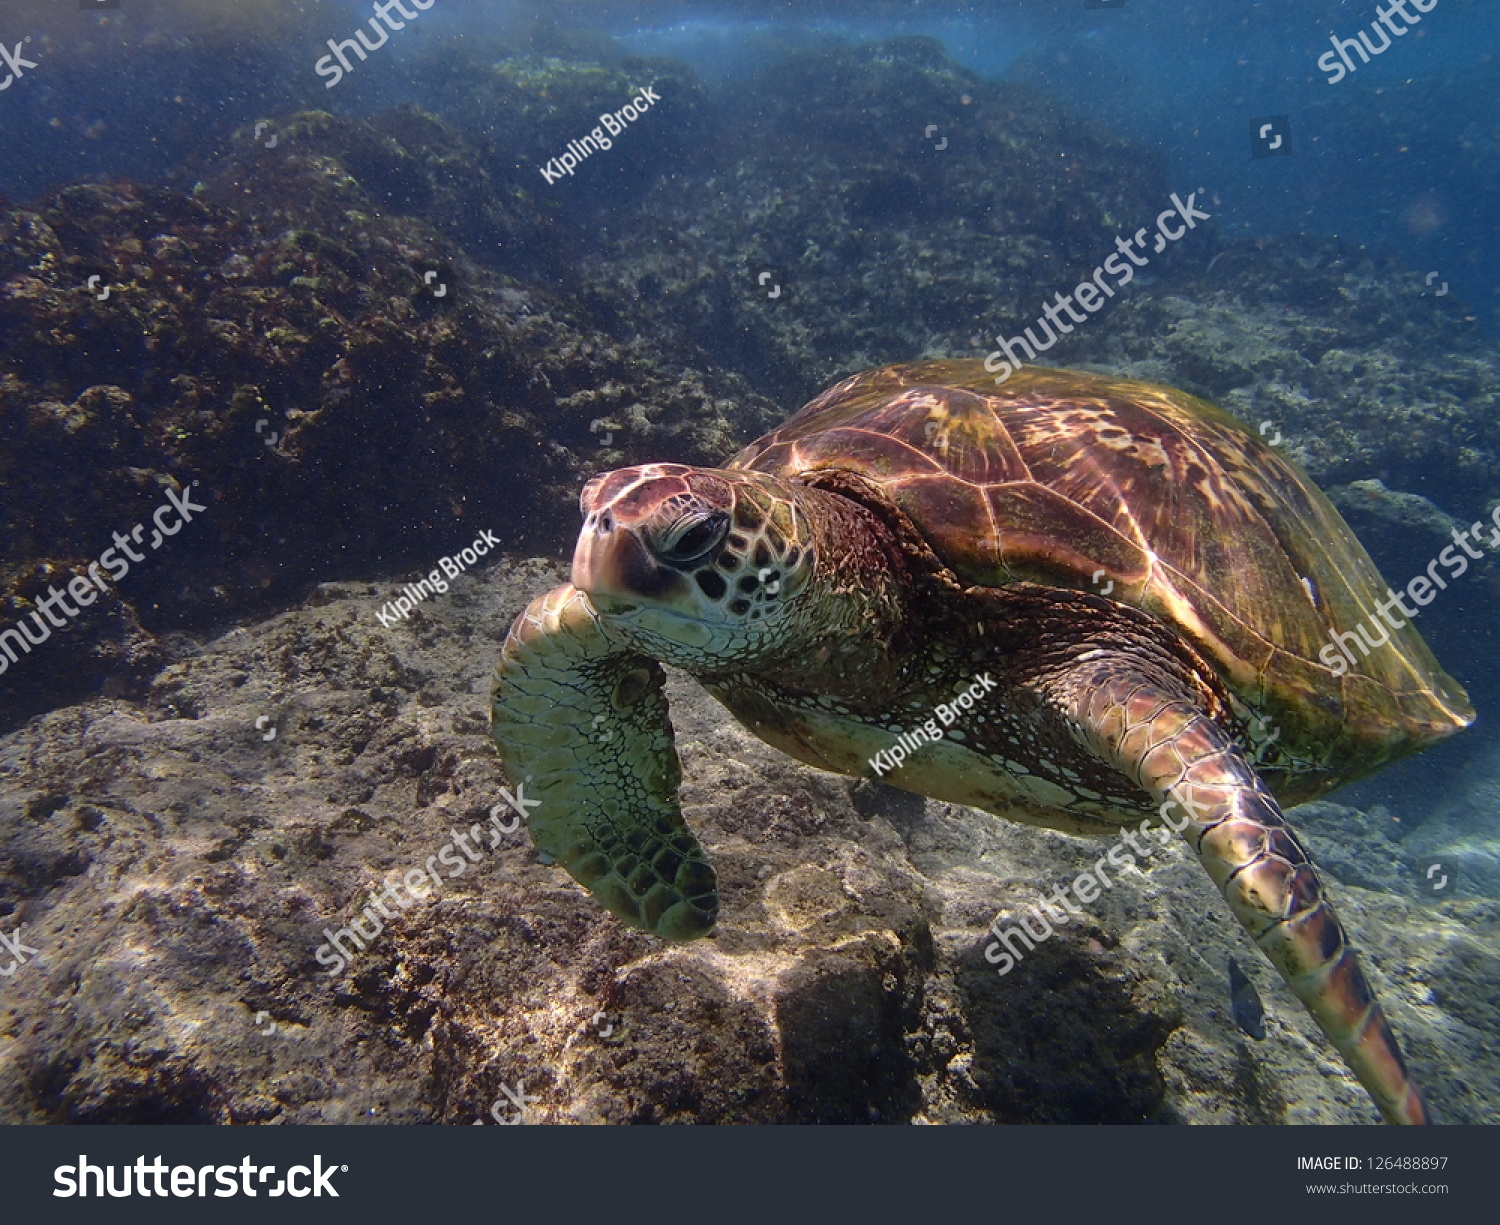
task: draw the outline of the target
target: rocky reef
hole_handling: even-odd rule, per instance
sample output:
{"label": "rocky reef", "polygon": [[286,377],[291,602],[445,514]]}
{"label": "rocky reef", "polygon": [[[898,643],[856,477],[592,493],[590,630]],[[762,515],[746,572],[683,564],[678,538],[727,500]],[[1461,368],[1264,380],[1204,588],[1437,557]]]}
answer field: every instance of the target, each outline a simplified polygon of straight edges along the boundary
{"label": "rocky reef", "polygon": [[1009,319],[1035,318],[1031,299],[1076,285],[1075,270],[1092,266],[1113,248],[1106,235],[1158,214],[1169,193],[1159,160],[1100,127],[1075,119],[1028,90],[991,83],[951,63],[932,40],[910,38],[859,48],[794,54],[736,88],[738,104],[724,105],[715,145],[648,193],[638,223],[620,232],[584,265],[596,295],[620,313],[644,314],[658,331],[735,366],[773,394],[800,403],[841,373],[883,362],[890,353],[944,355],[974,335],[989,349],[992,331]]}
{"label": "rocky reef", "polygon": [[[724,912],[715,939],[672,948],[620,927],[558,869],[541,864],[516,816],[490,820],[503,780],[486,734],[487,688],[498,636],[517,606],[561,575],[540,561],[476,572],[390,630],[371,615],[390,590],[353,582],[324,586],[307,605],[220,638],[157,675],[143,702],[101,699],[40,717],[0,745],[0,926],[37,951],[0,988],[0,1116],[11,1122],[484,1122],[514,1120],[519,1096],[531,1122],[1375,1122],[1375,1110],[1295,1000],[1248,945],[1201,868],[1176,846],[1123,874],[1095,908],[1000,977],[982,955],[989,924],[1093,863],[1094,844],[801,767],[754,740],[692,682],[675,676],[669,686],[685,774],[684,809],[719,866]],[[1387,891],[1402,852],[1349,810],[1314,804],[1304,823],[1333,880],[1331,889],[1441,1120],[1497,1123],[1500,1079],[1490,1043],[1500,983],[1500,902]],[[370,902],[446,849],[462,845],[470,867],[419,903]],[[1226,964],[1231,955],[1247,967],[1267,1006],[1266,1039],[1256,1042],[1233,1024]],[[368,943],[339,968],[327,942],[360,916]]]}
{"label": "rocky reef", "polygon": [[[132,693],[167,648],[151,640],[174,629],[218,626],[277,605],[328,575],[429,563],[482,528],[562,549],[581,481],[604,466],[666,454],[709,464],[733,449],[747,425],[768,424],[778,413],[731,372],[672,367],[648,338],[599,330],[535,271],[550,240],[546,216],[494,188],[460,139],[434,118],[402,110],[373,125],[312,112],[278,123],[274,156],[251,131],[189,192],[124,184],[76,186],[0,217],[0,430],[10,442],[0,455],[0,624],[28,615],[58,573],[80,572],[163,496],[196,480],[209,512],[63,637],[0,681],[0,702],[15,718],[108,684]],[[483,242],[501,232],[515,248],[500,263],[532,271],[527,281],[474,261],[444,230]]]}
{"label": "rocky reef", "polygon": [[[1092,844],[804,769],[755,742],[686,678],[671,680],[688,815],[719,864],[725,915],[715,940],[669,949],[622,928],[490,815],[504,780],[485,727],[488,676],[510,617],[558,576],[555,559],[478,567],[394,626],[376,615],[396,591],[487,530],[511,557],[565,555],[584,478],[638,460],[716,464],[839,374],[896,359],[981,354],[1021,328],[1180,192],[1151,153],[1027,89],[980,80],[922,39],[800,53],[711,93],[682,66],[557,45],[503,58],[412,56],[436,101],[353,117],[295,107],[185,153],[164,183],[75,183],[0,214],[0,630],[21,621],[172,492],[207,508],[73,623],[0,674],[0,930],[37,950],[0,983],[0,1119],[13,1122],[451,1122],[509,1119],[562,1122],[1370,1122],[1374,1108],[1184,854],[1164,853],[1002,979],[982,956],[988,924],[1091,861]],[[1461,304],[1392,259],[1327,241],[1229,242],[1204,225],[1047,357],[1176,385],[1220,401],[1297,457],[1333,494],[1388,570],[1416,569],[1500,495],[1500,362]],[[1312,804],[1297,812],[1439,1119],[1500,1122],[1493,1003],[1500,995],[1493,764],[1474,746],[1475,782],[1428,812]],[[379,935],[335,974],[315,954],[381,891],[477,825],[469,869],[421,905],[381,914]],[[647,84],[663,103],[563,181],[547,183],[538,167]],[[1248,970],[1268,1009],[1263,1042],[1234,1025],[1226,965],[1231,954]],[[1423,855],[1458,856],[1462,886],[1440,901],[1420,884]],[[1428,618],[1439,657],[1464,628],[1462,596]]]}

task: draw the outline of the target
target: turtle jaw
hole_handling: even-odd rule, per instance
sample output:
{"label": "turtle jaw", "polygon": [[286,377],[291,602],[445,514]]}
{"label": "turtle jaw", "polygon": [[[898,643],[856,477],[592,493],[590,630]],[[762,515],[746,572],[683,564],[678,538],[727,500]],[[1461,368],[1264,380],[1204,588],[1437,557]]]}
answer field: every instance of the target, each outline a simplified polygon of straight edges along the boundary
{"label": "turtle jaw", "polygon": [[[613,522],[607,514],[589,516],[575,548],[571,577],[573,586],[586,595],[598,615],[638,646],[684,667],[700,661],[699,653],[711,644],[712,628],[696,609],[684,575],[656,562],[638,534]],[[693,653],[682,659],[682,647]]]}
{"label": "turtle jaw", "polygon": [[703,616],[684,575],[654,563],[635,533],[615,531],[608,539],[596,536],[586,528],[580,536],[573,563],[572,585],[585,595],[599,617],[634,646],[654,658],[689,669],[741,658],[747,652],[735,629]]}
{"label": "turtle jaw", "polygon": [[673,605],[687,594],[683,576],[659,564],[653,559],[636,532],[617,526],[607,513],[602,515],[590,515],[577,541],[572,562],[571,580],[575,587],[587,594],[601,613],[628,613],[646,603]]}

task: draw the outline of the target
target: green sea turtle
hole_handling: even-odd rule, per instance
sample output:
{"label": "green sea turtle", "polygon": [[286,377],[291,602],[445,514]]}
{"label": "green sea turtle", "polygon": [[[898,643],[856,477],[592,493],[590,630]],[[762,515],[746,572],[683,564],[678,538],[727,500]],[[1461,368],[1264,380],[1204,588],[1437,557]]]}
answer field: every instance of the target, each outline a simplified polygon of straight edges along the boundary
{"label": "green sea turtle", "polygon": [[[717,878],[677,803],[680,774],[658,660],[687,669],[754,734],[805,763],[1071,833],[1114,834],[1156,812],[1175,821],[1245,928],[1317,1020],[1391,1122],[1425,1122],[1424,1105],[1307,854],[1281,812],[1465,727],[1473,709],[1407,622],[1375,615],[1389,595],[1372,562],[1332,506],[1291,464],[1219,408],[1170,388],[1032,367],[997,385],[978,361],[890,365],[843,380],[718,470],[659,463],[618,470],[587,483],[571,582],[535,599],[510,628],[495,681],[492,728],[507,772],[539,803],[529,820],[534,842],[621,920],[672,941],[707,935],[718,916]],[[941,704],[956,715],[945,736],[912,736]],[[977,682],[986,693],[959,717],[953,698]],[[890,770],[898,742],[914,751]],[[1352,638],[1367,654],[1329,646]]]}

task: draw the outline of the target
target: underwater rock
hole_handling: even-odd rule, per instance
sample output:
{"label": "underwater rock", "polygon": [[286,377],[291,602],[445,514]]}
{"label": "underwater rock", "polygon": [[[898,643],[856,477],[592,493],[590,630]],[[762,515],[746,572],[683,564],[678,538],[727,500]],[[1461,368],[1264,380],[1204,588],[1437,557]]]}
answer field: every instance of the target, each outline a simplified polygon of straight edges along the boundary
{"label": "underwater rock", "polygon": [[1455,790],[1451,801],[1416,827],[1401,845],[1413,895],[1435,901],[1456,897],[1500,898],[1500,839],[1494,834],[1493,815],[1500,800],[1500,761],[1493,752],[1479,761]]}
{"label": "underwater rock", "polygon": [[1402,868],[1402,838],[1405,833],[1399,820],[1383,808],[1367,813],[1329,801],[1314,801],[1297,807],[1297,823],[1321,872],[1347,884],[1416,898],[1420,895],[1409,885]]}
{"label": "underwater rock", "polygon": [[[636,456],[713,463],[780,414],[732,374],[670,366],[643,336],[616,337],[595,329],[554,293],[476,264],[417,211],[455,230],[471,220],[514,235],[518,251],[547,243],[543,221],[500,197],[480,210],[488,184],[457,136],[431,118],[406,110],[366,124],[311,112],[280,123],[278,148],[269,151],[246,130],[194,193],[119,184],[70,186],[31,207],[0,212],[0,329],[10,340],[0,361],[0,475],[8,495],[0,507],[0,629],[31,613],[31,574],[78,574],[171,488],[196,481],[209,511],[127,577],[108,606],[152,636],[215,625],[281,604],[314,582],[374,566],[426,570],[460,538],[481,530],[562,550],[583,479]],[[0,678],[0,727],[121,680],[122,635],[97,608]],[[428,272],[454,281],[451,294],[429,293]]]}
{"label": "underwater rock", "polygon": [[1500,482],[1500,356],[1461,301],[1433,296],[1416,270],[1392,257],[1348,247],[1333,239],[1289,238],[1229,245],[1194,270],[1181,260],[1168,280],[1144,288],[1071,338],[1059,363],[1099,365],[1119,375],[1156,380],[1205,396],[1272,437],[1324,487],[1377,478],[1397,494],[1425,488],[1431,471],[1443,471],[1442,510],[1468,523]]}
{"label": "underwater rock", "polygon": [[711,108],[717,141],[657,181],[631,223],[581,260],[580,271],[606,317],[644,321],[665,344],[741,370],[762,393],[799,404],[845,373],[901,355],[906,358],[988,351],[995,329],[1035,319],[1039,305],[1112,250],[1110,234],[1150,223],[1170,194],[1158,157],[1024,88],[988,82],[950,60],[930,38],[903,38],[875,44],[799,52],[715,95]]}
{"label": "underwater rock", "polygon": [[[725,907],[715,939],[668,947],[616,924],[558,869],[540,864],[517,820],[503,837],[490,820],[504,780],[487,732],[488,685],[504,626],[530,596],[561,578],[551,562],[472,570],[389,630],[374,615],[405,579],[326,584],[301,606],[189,650],[155,674],[143,702],[108,697],[41,716],[0,740],[0,928],[39,951],[0,984],[0,1118],[7,1122],[491,1122],[516,1118],[515,1094],[531,1122],[934,1121],[1375,1122],[1375,1108],[1274,974],[1261,974],[1267,1039],[1251,1041],[1232,1020],[1222,967],[1235,955],[1256,975],[1255,954],[1186,850],[1174,847],[1120,876],[1084,922],[1057,933],[1004,978],[982,956],[990,922],[1094,861],[1096,844],[806,769],[759,743],[680,673],[668,680],[684,773],[684,810],[718,862]],[[1500,989],[1500,902],[1469,896],[1433,904],[1334,880],[1329,885],[1439,1120],[1494,1123],[1500,1070],[1491,1039]],[[423,900],[385,890],[454,846],[460,833],[470,846]],[[370,941],[334,974],[324,946],[358,918]]]}

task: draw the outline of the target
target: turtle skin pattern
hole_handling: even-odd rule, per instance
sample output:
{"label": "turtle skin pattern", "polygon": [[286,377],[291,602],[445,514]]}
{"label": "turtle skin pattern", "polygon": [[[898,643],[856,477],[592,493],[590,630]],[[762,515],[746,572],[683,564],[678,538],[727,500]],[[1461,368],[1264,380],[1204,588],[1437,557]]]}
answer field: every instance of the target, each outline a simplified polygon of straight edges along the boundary
{"label": "turtle skin pattern", "polygon": [[681,775],[663,690],[664,673],[657,662],[621,648],[582,593],[567,584],[534,600],[513,624],[498,665],[492,704],[492,729],[507,762],[524,761],[528,776],[518,779],[538,804],[527,820],[534,844],[543,855],[560,863],[608,909],[626,922],[672,940],[694,939],[712,930],[718,911],[716,874],[682,816],[676,797]]}

